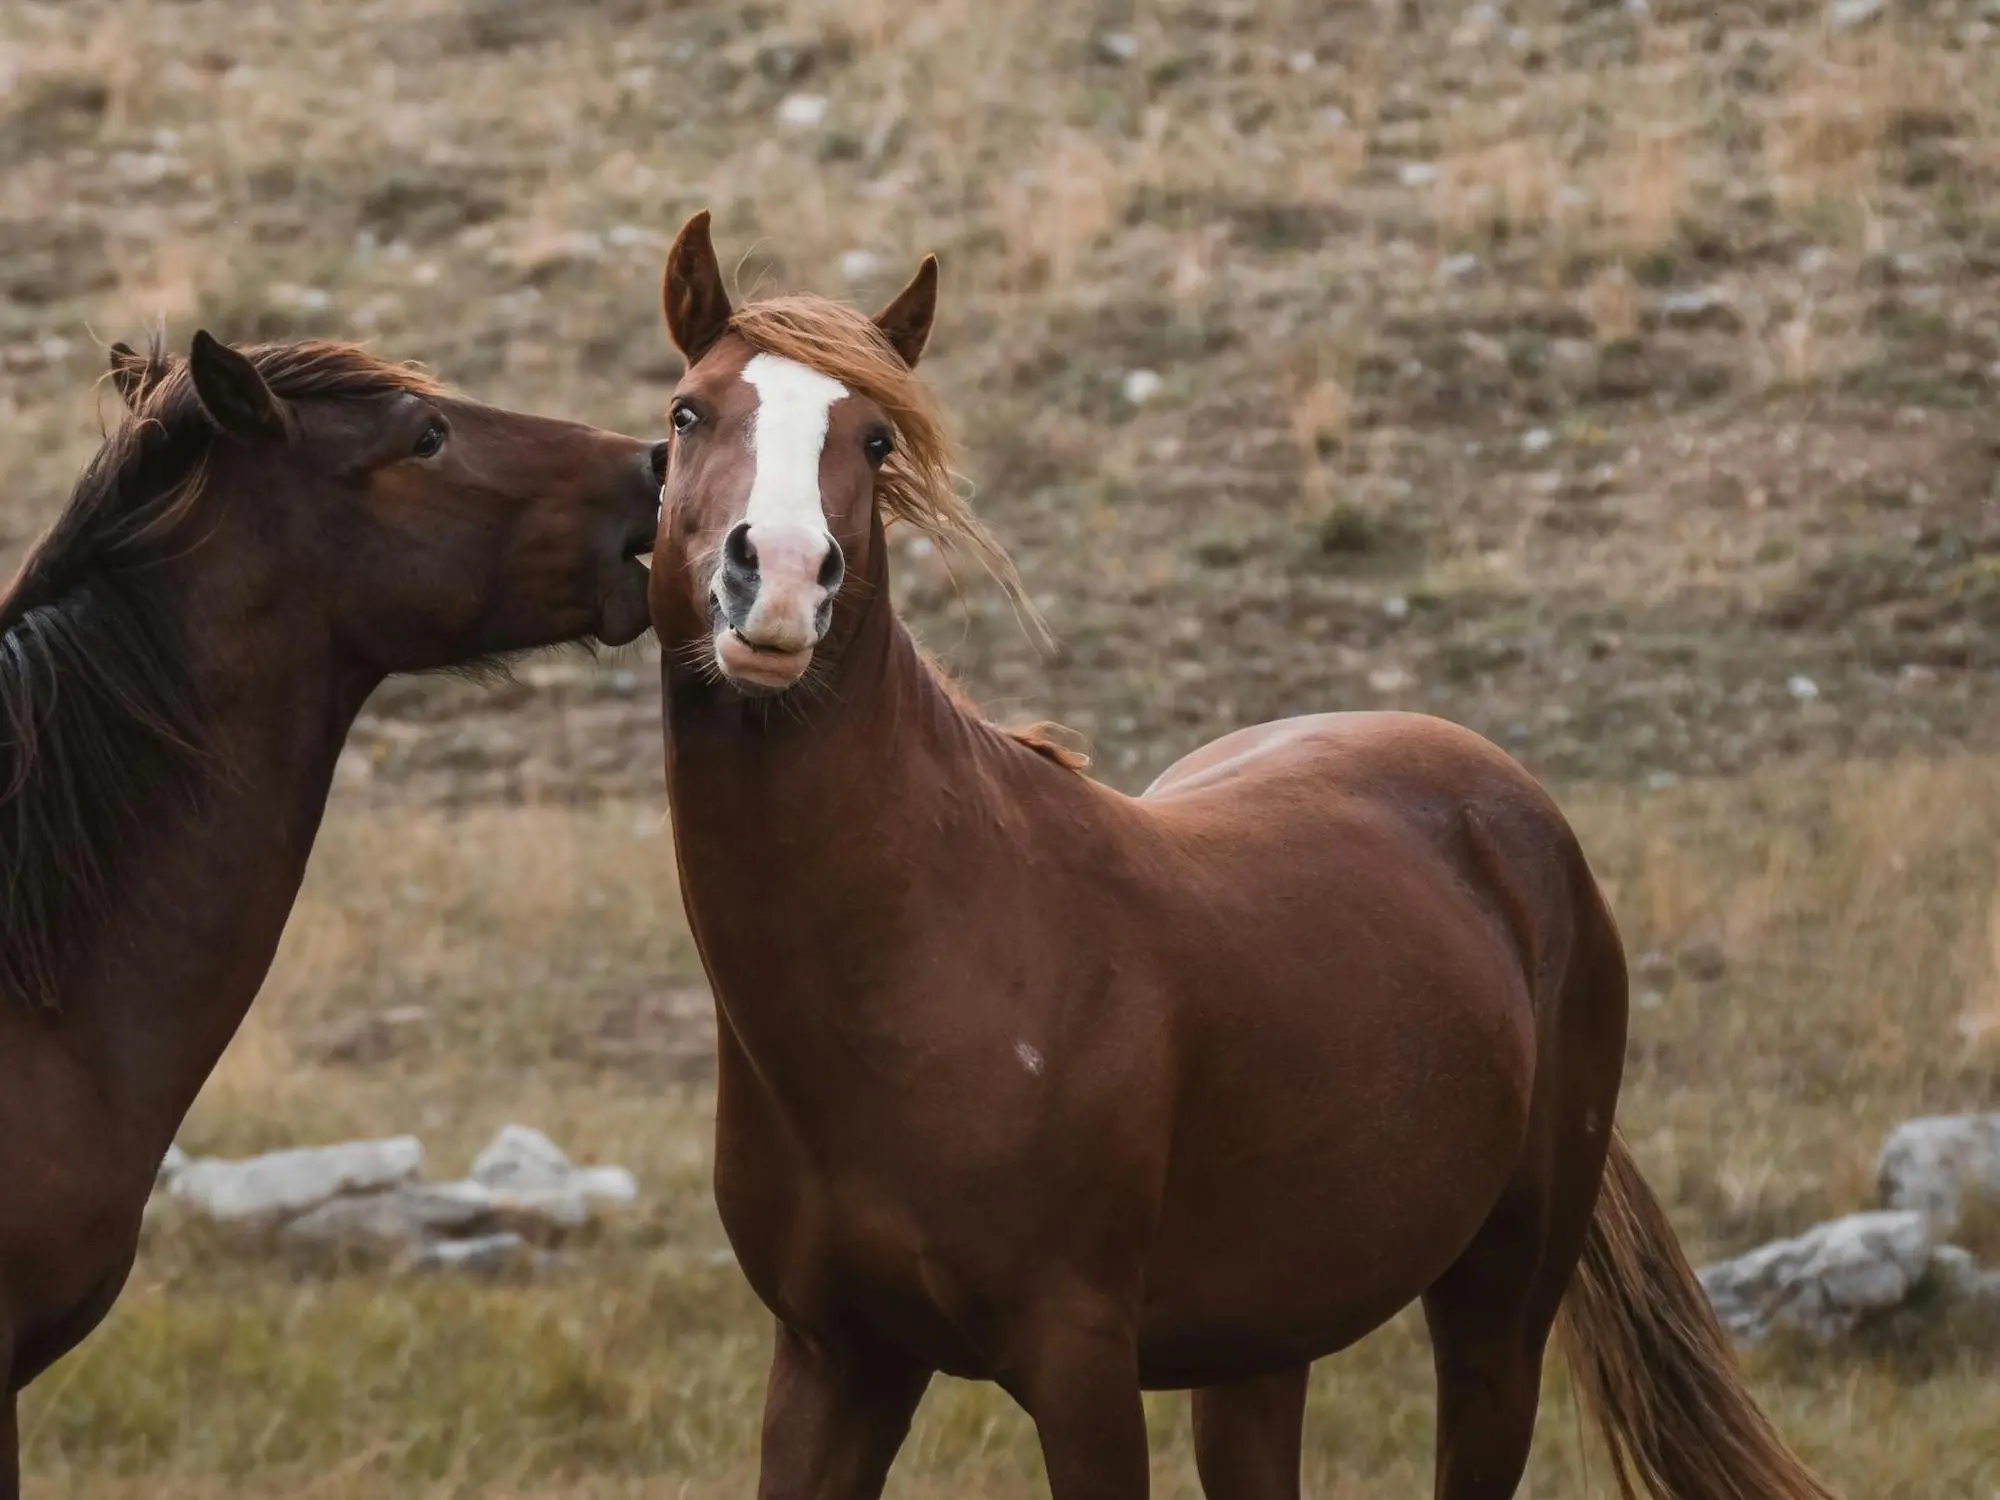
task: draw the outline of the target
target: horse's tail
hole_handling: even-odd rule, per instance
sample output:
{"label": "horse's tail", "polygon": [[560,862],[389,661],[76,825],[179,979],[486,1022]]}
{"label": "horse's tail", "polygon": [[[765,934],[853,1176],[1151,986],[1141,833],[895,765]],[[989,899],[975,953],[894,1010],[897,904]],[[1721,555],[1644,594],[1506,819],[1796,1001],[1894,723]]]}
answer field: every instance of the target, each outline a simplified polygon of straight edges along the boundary
{"label": "horse's tail", "polygon": [[1835,1494],[1790,1452],[1745,1387],[1728,1341],[1661,1208],[1623,1141],[1614,1134],[1595,1213],[1562,1312],[1562,1341],[1575,1386],[1609,1449],[1622,1500],[1835,1500]]}

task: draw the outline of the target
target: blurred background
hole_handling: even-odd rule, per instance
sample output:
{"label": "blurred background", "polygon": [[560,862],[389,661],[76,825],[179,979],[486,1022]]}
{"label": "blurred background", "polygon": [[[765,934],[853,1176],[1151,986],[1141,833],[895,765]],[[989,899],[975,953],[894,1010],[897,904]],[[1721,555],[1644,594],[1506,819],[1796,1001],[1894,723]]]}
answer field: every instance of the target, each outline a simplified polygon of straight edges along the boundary
{"label": "blurred background", "polygon": [[[0,22],[0,574],[57,511],[115,405],[92,391],[110,339],[337,336],[420,361],[482,399],[654,434],[679,368],[657,314],[662,251],[687,213],[707,206],[741,292],[804,288],[878,304],[934,249],[946,288],[927,369],[960,429],[964,471],[1062,643],[1038,656],[994,588],[911,541],[894,563],[906,614],[996,718],[1056,717],[1089,740],[1102,777],[1129,789],[1228,727],[1296,711],[1392,705],[1444,714],[1497,739],[1558,792],[1612,895],[1636,968],[1624,1125],[1698,1262],[1873,1204],[1877,1148],[1901,1119],[2000,1106],[2000,8],[1993,0],[571,0],[3,0]],[[713,1017],[677,908],[660,768],[655,656],[539,657],[504,684],[394,682],[362,719],[279,967],[181,1139],[204,1155],[412,1132],[450,1174],[507,1120],[536,1124],[581,1160],[629,1165],[640,1199],[522,1270],[481,1278],[297,1251],[162,1212],[117,1313],[24,1404],[29,1493],[44,1497],[705,1496],[748,1491],[770,1324],[735,1272],[707,1198]],[[1757,1389],[1804,1452],[1852,1496],[2000,1496],[1999,1345],[1948,1319],[1897,1323],[1820,1348],[1776,1339],[1749,1356]],[[1306,1449],[1312,1494],[1426,1493],[1432,1404],[1421,1320],[1409,1314],[1317,1375]],[[1043,1495],[1030,1427],[995,1391],[940,1381],[891,1484],[900,1497]],[[1605,1493],[1561,1383],[1552,1379],[1528,1495]],[[1154,1399],[1158,1494],[1195,1495],[1184,1397]],[[2000,1263],[2000,1216],[1961,1237]]]}

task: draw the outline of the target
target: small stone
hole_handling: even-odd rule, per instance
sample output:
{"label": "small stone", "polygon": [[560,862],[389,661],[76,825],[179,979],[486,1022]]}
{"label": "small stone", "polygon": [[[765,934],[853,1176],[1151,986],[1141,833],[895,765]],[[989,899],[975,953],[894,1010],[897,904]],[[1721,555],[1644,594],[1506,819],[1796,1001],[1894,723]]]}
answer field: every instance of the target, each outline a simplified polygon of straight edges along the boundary
{"label": "small stone", "polygon": [[1816,682],[1809,676],[1802,674],[1796,674],[1787,679],[1786,687],[1789,694],[1795,699],[1801,702],[1809,702],[1817,699],[1820,695],[1820,690]]}
{"label": "small stone", "polygon": [[1410,608],[1408,599],[1402,595],[1391,595],[1382,600],[1382,610],[1385,616],[1393,620],[1404,620],[1409,616]]}
{"label": "small stone", "polygon": [[875,273],[880,265],[880,257],[866,249],[852,249],[841,254],[838,264],[841,274],[849,281],[863,280]]}
{"label": "small stone", "polygon": [[828,100],[822,95],[800,93],[787,96],[780,104],[777,111],[777,120],[780,125],[790,128],[805,129],[820,126],[828,113]]}
{"label": "small stone", "polygon": [[1520,439],[1520,447],[1523,453],[1530,455],[1538,455],[1552,446],[1555,440],[1554,435],[1546,428],[1537,427],[1525,432]]}
{"label": "small stone", "polygon": [[586,1199],[596,1204],[618,1207],[628,1207],[636,1203],[638,1196],[637,1180],[629,1170],[620,1166],[608,1165],[580,1169],[576,1178],[576,1185]]}
{"label": "small stone", "polygon": [[286,1224],[281,1235],[287,1242],[347,1253],[389,1254],[415,1248],[439,1238],[491,1232],[497,1227],[501,1210],[487,1191],[473,1183],[413,1184],[385,1192],[333,1199]]}
{"label": "small stone", "polygon": [[1816,1343],[1830,1343],[1844,1336],[1871,1315],[1897,1307],[1922,1283],[1932,1266],[1933,1240],[1927,1220],[1917,1212],[1877,1212],[1852,1215],[1820,1225],[1793,1239],[1777,1241],[1699,1271],[1701,1283],[1724,1326],[1743,1341],[1756,1342],[1782,1327]]}
{"label": "small stone", "polygon": [[490,1274],[534,1259],[533,1247],[521,1236],[510,1232],[500,1232],[471,1239],[440,1242],[427,1246],[417,1253],[412,1263],[415,1269],[432,1272],[453,1271]]}
{"label": "small stone", "polygon": [[1116,64],[1128,63],[1136,59],[1139,54],[1139,42],[1133,34],[1125,32],[1109,32],[1100,34],[1095,40],[1095,50],[1100,61]]}
{"label": "small stone", "polygon": [[500,1189],[560,1187],[568,1184],[577,1171],[567,1156],[540,1130],[512,1123],[505,1125],[475,1160],[469,1178],[485,1187]]}
{"label": "small stone", "polygon": [[423,1167],[423,1144],[413,1136],[401,1137],[281,1151],[245,1160],[196,1159],[186,1162],[174,1176],[169,1192],[210,1217],[229,1223],[284,1222],[339,1196],[377,1191],[414,1180]]}
{"label": "small stone", "polygon": [[1121,392],[1127,402],[1135,406],[1143,405],[1158,393],[1163,383],[1162,378],[1157,372],[1147,369],[1136,369],[1126,373],[1121,384]]}
{"label": "small stone", "polygon": [[1728,295],[1718,288],[1709,287],[1663,295],[1655,305],[1656,321],[1670,327],[1724,331],[1737,331],[1743,326],[1741,316]]}
{"label": "small stone", "polygon": [[1948,1235],[1958,1230],[1968,1196],[2000,1207],[2000,1113],[1928,1117],[1907,1121],[1887,1136],[1877,1161],[1878,1196],[1886,1208],[1921,1212],[1939,1235]]}

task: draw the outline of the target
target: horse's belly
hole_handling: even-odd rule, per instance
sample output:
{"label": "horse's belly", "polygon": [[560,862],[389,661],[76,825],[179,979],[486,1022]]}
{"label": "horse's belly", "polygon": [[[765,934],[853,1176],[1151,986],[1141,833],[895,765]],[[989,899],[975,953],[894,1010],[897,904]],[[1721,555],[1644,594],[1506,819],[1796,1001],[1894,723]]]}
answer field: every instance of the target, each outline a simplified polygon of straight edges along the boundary
{"label": "horse's belly", "polygon": [[1324,1356],[1360,1338],[1424,1291],[1463,1253],[1519,1169],[1533,1086],[1532,1006],[1520,981],[1495,970],[1485,984],[1456,983],[1450,938],[1440,932],[1431,961],[1410,967],[1395,984],[1370,987],[1354,977],[1315,996],[1293,990],[1261,998],[1238,985],[1205,1037],[1184,1089],[1158,1227],[1148,1256],[1142,1358],[1152,1384],[1200,1384]]}

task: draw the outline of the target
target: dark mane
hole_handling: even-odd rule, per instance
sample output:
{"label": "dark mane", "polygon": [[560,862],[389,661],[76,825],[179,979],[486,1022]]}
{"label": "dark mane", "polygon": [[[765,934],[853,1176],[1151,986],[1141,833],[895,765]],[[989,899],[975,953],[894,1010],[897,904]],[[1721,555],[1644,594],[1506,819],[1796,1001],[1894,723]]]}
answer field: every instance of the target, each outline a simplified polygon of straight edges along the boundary
{"label": "dark mane", "polygon": [[[121,852],[151,808],[192,797],[208,750],[207,719],[161,564],[188,543],[179,533],[204,484],[213,433],[183,362],[169,358],[156,340],[145,356],[129,355],[114,376],[130,407],[86,468],[64,509],[0,597],[0,1000],[54,1008],[66,958],[104,907]],[[244,350],[274,394],[285,401],[354,398],[407,390],[432,395],[442,389],[421,371],[385,362],[350,344],[302,343]]]}

